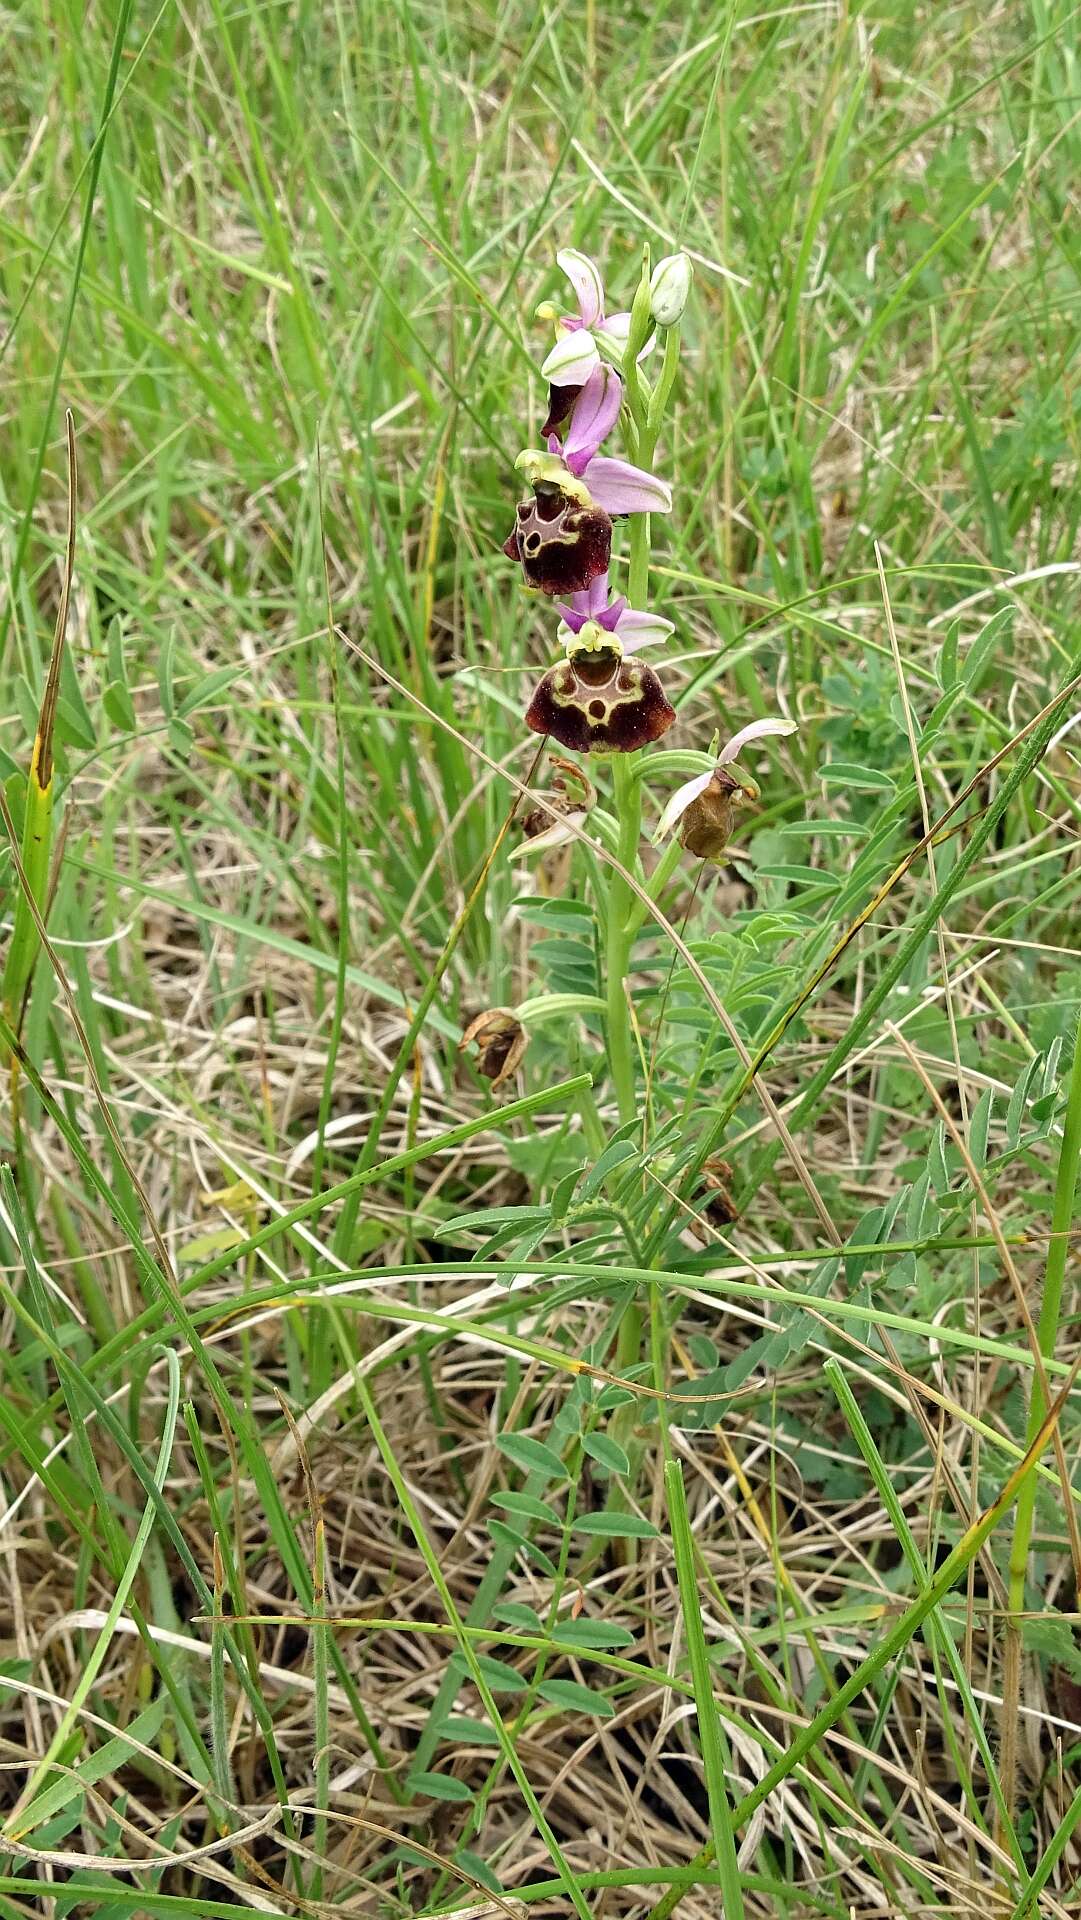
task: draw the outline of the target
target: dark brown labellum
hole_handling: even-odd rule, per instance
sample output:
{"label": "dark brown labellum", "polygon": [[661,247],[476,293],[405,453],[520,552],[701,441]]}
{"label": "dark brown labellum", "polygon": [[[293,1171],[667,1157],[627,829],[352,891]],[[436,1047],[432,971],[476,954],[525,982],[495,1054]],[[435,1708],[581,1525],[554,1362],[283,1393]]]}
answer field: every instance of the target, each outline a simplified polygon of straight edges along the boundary
{"label": "dark brown labellum", "polygon": [[503,549],[508,556],[520,561],[527,585],[548,595],[565,595],[584,590],[609,567],[613,523],[607,513],[589,500],[580,487],[573,492],[547,480],[537,485],[534,498],[518,504],[515,526]]}
{"label": "dark brown labellum", "polygon": [[582,753],[632,752],[663,736],[676,717],[655,672],[642,660],[604,649],[589,653],[579,653],[551,669],[538,684],[525,718],[530,730],[553,737],[563,748]]}

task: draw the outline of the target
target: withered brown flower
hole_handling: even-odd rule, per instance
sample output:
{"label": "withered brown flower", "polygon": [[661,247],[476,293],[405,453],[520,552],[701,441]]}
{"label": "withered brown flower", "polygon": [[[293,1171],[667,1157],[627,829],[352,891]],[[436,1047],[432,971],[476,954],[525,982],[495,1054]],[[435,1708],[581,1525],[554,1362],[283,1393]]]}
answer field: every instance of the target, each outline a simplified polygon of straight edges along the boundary
{"label": "withered brown flower", "polygon": [[702,1210],[710,1223],[716,1227],[722,1227],[735,1223],[740,1217],[732,1192],[734,1173],[731,1164],[721,1156],[713,1155],[705,1161],[703,1169],[703,1184],[708,1195]]}
{"label": "withered brown flower", "polygon": [[530,730],[553,737],[563,747],[579,753],[613,753],[634,751],[664,735],[676,717],[654,670],[636,656],[624,656],[617,643],[609,647],[578,651],[548,671],[536,687],[525,717]]}
{"label": "withered brown flower", "polygon": [[521,817],[524,836],[531,841],[550,838],[552,846],[561,844],[560,823],[567,820],[583,821],[597,801],[596,790],[583,769],[575,763],[553,755],[548,762],[551,773],[546,805],[535,807]]}
{"label": "withered brown flower", "polygon": [[475,1044],[478,1051],[475,1065],[481,1076],[491,1080],[493,1091],[514,1074],[524,1055],[528,1042],[527,1031],[508,1008],[492,1008],[478,1015],[466,1028],[459,1043],[459,1052]]}
{"label": "withered brown flower", "polygon": [[752,790],[723,767],[717,767],[703,790],[688,804],[680,820],[678,837],[682,847],[692,854],[713,862],[719,861],[729,841],[733,827],[735,809],[753,796]]}
{"label": "withered brown flower", "polygon": [[690,852],[706,860],[719,861],[732,832],[734,808],[759,797],[755,783],[727,772],[745,745],[762,737],[788,735],[796,731],[796,722],[767,716],[740,729],[720,750],[711,769],[686,782],[668,799],[654,838],[657,842],[678,827],[679,843]]}

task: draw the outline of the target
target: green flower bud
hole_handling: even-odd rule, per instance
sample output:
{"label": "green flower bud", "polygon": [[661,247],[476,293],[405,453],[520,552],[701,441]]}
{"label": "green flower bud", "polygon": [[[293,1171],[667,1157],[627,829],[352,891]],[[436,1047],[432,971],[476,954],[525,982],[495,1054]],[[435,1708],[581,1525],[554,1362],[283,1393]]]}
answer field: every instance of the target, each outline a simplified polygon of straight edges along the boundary
{"label": "green flower bud", "polygon": [[682,317],[688,300],[693,274],[692,264],[688,256],[682,252],[663,258],[653,271],[650,282],[650,299],[652,316],[659,326],[670,327],[676,325]]}

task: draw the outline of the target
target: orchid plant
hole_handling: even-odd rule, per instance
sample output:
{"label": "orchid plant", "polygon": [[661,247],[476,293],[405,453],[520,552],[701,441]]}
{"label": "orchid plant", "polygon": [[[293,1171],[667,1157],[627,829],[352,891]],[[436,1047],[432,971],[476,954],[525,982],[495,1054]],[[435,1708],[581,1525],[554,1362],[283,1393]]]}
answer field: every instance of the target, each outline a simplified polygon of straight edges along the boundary
{"label": "orchid plant", "polygon": [[[576,310],[566,313],[546,301],[537,314],[555,327],[555,342],[539,370],[548,383],[548,408],[542,431],[544,446],[521,452],[515,464],[527,487],[503,551],[519,565],[526,588],[547,598],[559,620],[555,636],[563,651],[535,688],[525,716],[527,727],[572,754],[612,758],[616,865],[606,883],[593,864],[597,914],[606,942],[606,1055],[621,1126],[638,1117],[636,1044],[626,983],[633,941],[643,915],[628,875],[654,899],[669,880],[683,850],[708,862],[722,859],[738,808],[757,797],[753,783],[732,768],[740,751],[759,738],[792,732],[792,722],[769,718],[753,722],[721,748],[714,742],[712,766],[677,790],[663,809],[655,838],[669,843],[647,879],[640,862],[643,748],[667,734],[677,716],[657,670],[639,655],[644,648],[661,645],[675,631],[673,622],[649,606],[650,517],[673,508],[672,488],[653,469],[653,458],[678,368],[680,324],[691,287],[691,263],[682,253],[666,257],[650,274],[648,256],[630,310],[608,313],[601,271],[584,253],[565,249],[555,256],[572,289]],[[588,775],[568,798],[567,761],[560,761],[551,816],[530,815],[534,847],[547,850],[574,837],[564,823],[586,819],[584,792],[596,797]],[[601,450],[620,424],[631,461]],[[657,382],[651,386],[642,366],[659,344],[663,348]],[[627,525],[627,553],[613,554],[617,522]],[[613,573],[624,589],[613,591]]]}

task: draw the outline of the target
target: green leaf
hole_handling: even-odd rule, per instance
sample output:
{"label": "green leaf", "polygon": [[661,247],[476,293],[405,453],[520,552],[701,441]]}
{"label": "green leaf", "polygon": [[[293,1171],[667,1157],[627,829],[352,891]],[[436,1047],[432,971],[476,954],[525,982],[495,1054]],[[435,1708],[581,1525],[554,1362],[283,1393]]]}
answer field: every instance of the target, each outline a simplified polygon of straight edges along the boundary
{"label": "green leaf", "polygon": [[527,1604],[518,1602],[503,1602],[493,1609],[493,1618],[499,1622],[515,1629],[540,1636],[545,1630],[539,1615],[536,1610]]}
{"label": "green leaf", "polygon": [[1007,1147],[1012,1151],[1018,1144],[1029,1094],[1032,1084],[1042,1064],[1042,1056],[1036,1054],[1027,1064],[1015,1086],[1008,1105],[1005,1129]]}
{"label": "green leaf", "polygon": [[538,1691],[540,1697],[549,1703],[602,1718],[611,1718],[615,1710],[610,1701],[592,1691],[583,1684],[567,1679],[555,1678],[541,1682]]}
{"label": "green leaf", "polygon": [[961,672],[962,681],[970,691],[974,690],[983,674],[983,670],[996,650],[1006,639],[1005,629],[1013,622],[1013,608],[1005,607],[992,616],[965,654]]}
{"label": "green leaf", "polygon": [[479,1209],[458,1214],[439,1226],[440,1239],[450,1240],[486,1232],[496,1228],[507,1227],[516,1232],[538,1224],[547,1225],[550,1216],[547,1209],[530,1206],[513,1206],[499,1208]]}
{"label": "green leaf", "polygon": [[776,879],[792,886],[837,891],[842,883],[837,876],[824,870],[803,865],[781,863],[757,866],[756,871],[760,877]]}
{"label": "green leaf", "polygon": [[130,693],[126,685],[118,681],[113,681],[105,688],[102,695],[102,704],[104,712],[111,723],[117,730],[126,733],[134,733],[137,728],[137,719]]}
{"label": "green leaf", "polygon": [[625,1476],[630,1472],[630,1461],[623,1447],[605,1434],[591,1433],[583,1435],[582,1444],[585,1452],[613,1473]]}
{"label": "green leaf", "polygon": [[59,707],[57,711],[63,715],[66,736],[81,746],[90,749],[95,745],[97,736],[82,690],[70,648],[65,647],[61,658]]}
{"label": "green leaf", "polygon": [[994,1096],[993,1089],[987,1088],[981,1096],[971,1116],[968,1145],[971,1158],[977,1169],[982,1169],[986,1162],[987,1157],[988,1135]]}
{"label": "green leaf", "polygon": [[129,682],[124,650],[123,626],[121,618],[115,614],[108,624],[106,639],[106,646],[108,673],[110,680],[123,686],[127,690]]}
{"label": "green leaf", "polygon": [[160,652],[158,662],[158,686],[160,703],[163,714],[169,719],[174,715],[175,703],[173,691],[173,675],[176,640],[175,628],[167,635]]}
{"label": "green leaf", "polygon": [[563,1643],[576,1645],[586,1649],[619,1649],[634,1645],[634,1636],[628,1629],[616,1623],[584,1616],[575,1620],[558,1620],[553,1630],[553,1638]]}
{"label": "green leaf", "polygon": [[547,1524],[561,1525],[560,1516],[552,1509],[539,1500],[525,1492],[517,1491],[500,1492],[491,1494],[492,1503],[510,1512],[520,1514]]}
{"label": "green leaf", "polygon": [[605,1511],[581,1516],[572,1523],[572,1531],[591,1537],[606,1538],[634,1538],[643,1539],[659,1537],[658,1531],[650,1522],[635,1514]]}
{"label": "green leaf", "polygon": [[486,1523],[487,1529],[494,1540],[511,1551],[514,1555],[527,1551],[529,1544],[527,1537],[519,1531],[494,1518],[489,1518]]}
{"label": "green leaf", "polygon": [[[469,1848],[462,1846],[456,1852],[454,1856],[455,1863],[471,1875],[473,1879],[497,1895],[502,1895],[502,1886],[498,1878],[487,1863]],[[497,1920],[494,1912],[491,1920]]]}
{"label": "green leaf", "polygon": [[596,1192],[613,1171],[627,1160],[640,1158],[640,1148],[630,1140],[618,1139],[611,1142],[603,1151],[581,1185],[580,1196],[583,1200]]}
{"label": "green leaf", "polygon": [[[478,1666],[489,1689],[494,1693],[514,1694],[524,1691],[528,1683],[518,1671],[489,1655],[479,1653],[476,1657]],[[448,1664],[464,1679],[472,1680],[471,1670],[462,1653],[456,1650]]]}
{"label": "green leaf", "polygon": [[613,1384],[604,1388],[598,1397],[596,1403],[598,1411],[606,1413],[617,1409],[633,1401],[637,1397],[627,1389],[617,1384]]}
{"label": "green leaf", "polygon": [[938,655],[934,662],[934,670],[940,686],[947,693],[953,686],[958,677],[958,645],[960,629],[960,623],[954,620],[948,628]]}
{"label": "green leaf", "polygon": [[572,1202],[576,1188],[584,1170],[582,1167],[577,1167],[561,1177],[553,1190],[550,1202],[550,1219],[553,1226],[563,1221]]}
{"label": "green leaf", "polygon": [[567,1478],[567,1471],[558,1454],[544,1442],[527,1435],[515,1434],[500,1434],[496,1440],[497,1448],[509,1459],[524,1472],[541,1472],[552,1478]]}
{"label": "green leaf", "polygon": [[488,1723],[465,1715],[451,1715],[439,1725],[440,1737],[446,1741],[497,1748],[500,1744],[497,1730]]}
{"label": "green leaf", "polygon": [[472,1802],[473,1794],[470,1788],[463,1782],[450,1775],[444,1775],[431,1772],[422,1772],[409,1775],[408,1784],[411,1791],[443,1801],[458,1803]]}
{"label": "green leaf", "polygon": [[859,790],[894,793],[897,783],[882,770],[852,763],[830,762],[819,769],[819,776],[825,785],[850,790]]}
{"label": "green leaf", "polygon": [[208,704],[217,694],[230,686],[245,669],[239,667],[234,663],[216,669],[197,682],[176,708],[177,715],[182,718],[188,716],[202,706]]}
{"label": "green leaf", "polygon": [[905,1225],[905,1236],[912,1241],[924,1237],[924,1223],[929,1214],[933,1214],[932,1225],[937,1221],[938,1210],[930,1194],[931,1177],[929,1168],[925,1168],[911,1187],[906,1208]]}
{"label": "green leaf", "polygon": [[[20,1830],[26,1834],[37,1830],[76,1797],[82,1802],[84,1790],[136,1758],[133,1743],[153,1749],[165,1715],[167,1696],[163,1693],[139,1714],[124,1731],[115,1735],[44,1789],[20,1817]],[[46,1844],[39,1833],[35,1844],[42,1847]]]}
{"label": "green leaf", "polygon": [[785,822],[777,830],[779,835],[789,838],[866,839],[868,832],[867,826],[861,823],[813,817],[808,817],[800,820]]}
{"label": "green leaf", "polygon": [[948,1191],[950,1184],[950,1176],[945,1155],[945,1130],[943,1121],[939,1121],[933,1131],[928,1154],[930,1177],[937,1197],[941,1197]]}

